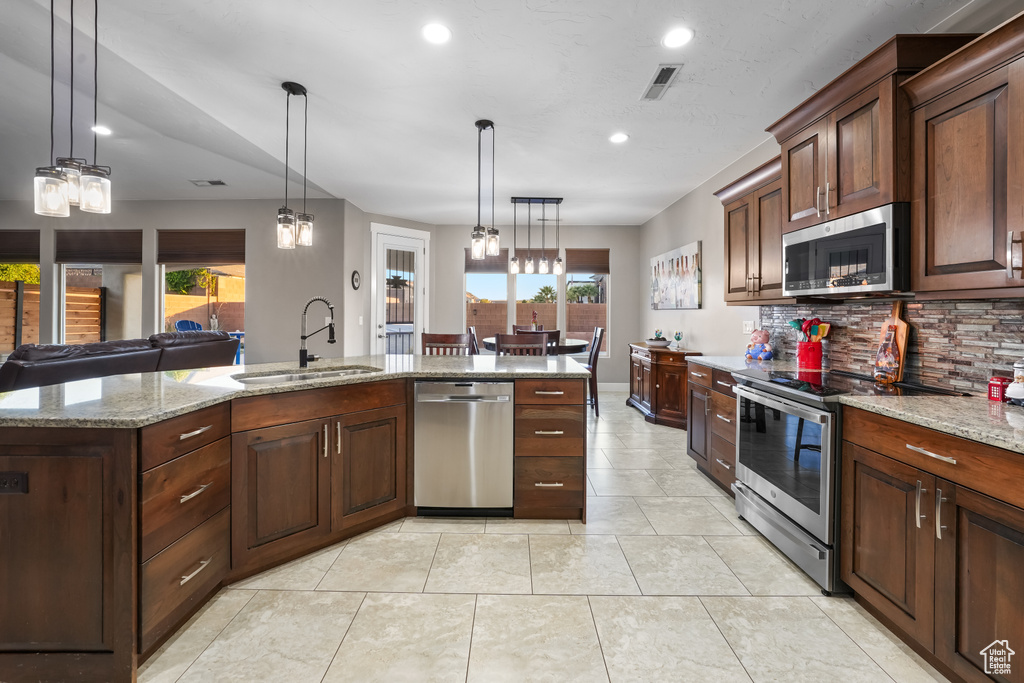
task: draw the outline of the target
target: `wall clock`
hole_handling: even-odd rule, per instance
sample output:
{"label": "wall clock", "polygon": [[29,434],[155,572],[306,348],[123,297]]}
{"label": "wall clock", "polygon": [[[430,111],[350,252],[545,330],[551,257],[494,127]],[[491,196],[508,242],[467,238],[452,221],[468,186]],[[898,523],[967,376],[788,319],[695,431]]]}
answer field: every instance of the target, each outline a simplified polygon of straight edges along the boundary
{"label": "wall clock", "polygon": [[361,283],[361,278],[360,274],[358,270],[354,270],[351,275],[351,283],[354,290],[359,290]]}

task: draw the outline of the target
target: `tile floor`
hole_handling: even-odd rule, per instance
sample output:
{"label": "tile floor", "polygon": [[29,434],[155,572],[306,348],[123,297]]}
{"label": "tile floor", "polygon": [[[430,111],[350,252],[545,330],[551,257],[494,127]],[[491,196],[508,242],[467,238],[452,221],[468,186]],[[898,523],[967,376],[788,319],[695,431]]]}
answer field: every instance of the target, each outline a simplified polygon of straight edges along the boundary
{"label": "tile floor", "polygon": [[408,518],[225,588],[139,669],[142,683],[181,681],[284,681],[296,683],[389,681],[645,681],[939,681],[946,680],[848,598],[822,598],[817,586],[735,515],[731,499],[694,468],[685,451],[685,432],[645,423],[635,410],[624,407],[625,394],[603,393],[601,419],[589,418],[588,522]]}

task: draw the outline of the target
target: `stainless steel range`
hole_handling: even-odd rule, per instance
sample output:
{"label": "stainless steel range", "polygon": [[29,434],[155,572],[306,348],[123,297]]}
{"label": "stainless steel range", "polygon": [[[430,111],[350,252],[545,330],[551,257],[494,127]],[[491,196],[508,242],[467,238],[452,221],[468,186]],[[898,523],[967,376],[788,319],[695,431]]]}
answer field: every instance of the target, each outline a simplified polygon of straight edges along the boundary
{"label": "stainless steel range", "polygon": [[782,551],[822,587],[824,594],[848,590],[839,578],[838,546],[839,530],[839,449],[841,441],[841,416],[837,399],[844,394],[915,394],[924,392],[962,395],[956,392],[906,382],[891,386],[876,385],[870,377],[835,370],[784,372],[752,368],[732,373],[738,384],[733,390],[737,395],[737,440],[736,481],[733,485],[738,513]]}

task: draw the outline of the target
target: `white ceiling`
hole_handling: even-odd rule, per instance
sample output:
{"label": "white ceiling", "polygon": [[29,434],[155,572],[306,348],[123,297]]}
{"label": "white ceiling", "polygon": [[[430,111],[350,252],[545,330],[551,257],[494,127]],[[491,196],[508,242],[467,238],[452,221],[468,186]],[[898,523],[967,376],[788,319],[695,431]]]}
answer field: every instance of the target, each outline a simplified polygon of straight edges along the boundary
{"label": "white ceiling", "polygon": [[[100,118],[115,134],[100,140],[99,163],[112,165],[115,199],[281,198],[283,190],[285,80],[299,81],[309,89],[309,196],[347,198],[365,211],[436,224],[474,224],[476,216],[476,118],[495,121],[497,223],[511,223],[510,196],[562,196],[564,224],[641,224],[767,138],[765,127],[894,34],[938,30],[983,31],[1024,7],[1024,1],[962,0],[610,0],[100,0]],[[0,43],[0,199],[30,200],[33,168],[48,165],[49,3],[44,0],[5,2]],[[76,6],[77,39],[76,153],[81,156],[91,120],[91,2]],[[67,0],[58,0],[58,62],[58,156],[67,151]],[[640,96],[660,63],[686,64],[661,102],[640,102]],[[681,23],[694,29],[697,38],[677,51],[659,45],[665,30]],[[436,20],[454,32],[451,43],[439,47],[422,41],[419,28]],[[302,100],[293,98],[292,168],[301,169],[299,116]],[[223,179],[228,187],[195,188],[191,178]],[[625,145],[611,145],[607,136],[621,129],[632,136]]]}

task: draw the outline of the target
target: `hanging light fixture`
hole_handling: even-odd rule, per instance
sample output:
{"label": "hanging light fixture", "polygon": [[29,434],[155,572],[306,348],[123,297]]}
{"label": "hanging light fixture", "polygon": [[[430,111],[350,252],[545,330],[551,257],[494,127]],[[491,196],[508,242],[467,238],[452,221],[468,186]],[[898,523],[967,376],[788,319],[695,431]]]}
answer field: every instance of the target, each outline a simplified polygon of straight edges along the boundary
{"label": "hanging light fixture", "polygon": [[297,214],[297,236],[296,241],[299,246],[312,246],[312,236],[314,216],[306,211],[307,185],[306,175],[307,171],[307,152],[308,108],[308,96],[304,87],[301,92],[304,100],[303,158],[303,206],[302,213]]}
{"label": "hanging light fixture", "polygon": [[[478,130],[478,169],[477,222],[471,233],[471,259],[476,260],[483,260],[487,255],[496,256],[500,255],[500,243],[498,230],[494,226],[494,123],[489,120],[479,120],[474,123]],[[483,134],[485,130],[490,130],[491,148],[489,163],[490,176],[489,181],[489,194],[491,202],[490,227],[484,228],[482,218],[484,201],[483,190],[485,175],[482,161],[483,157]]]}
{"label": "hanging light fixture", "polygon": [[532,227],[532,203],[528,203],[528,254],[524,269],[525,274],[534,274],[534,261],[532,257],[532,245],[531,241]]}
{"label": "hanging light fixture", "polygon": [[[40,215],[56,217],[69,217],[69,188],[67,176],[58,165],[36,168],[34,183],[34,212]],[[51,20],[50,25],[51,68],[50,115],[50,149],[49,162],[54,163],[54,104],[55,66],[54,35],[55,31],[54,10],[54,2],[51,0],[50,7]]]}
{"label": "hanging light fixture", "polygon": [[510,273],[517,274],[520,272],[520,263],[517,253],[516,255],[517,239],[517,218],[518,204],[513,200],[514,217],[513,240],[513,255],[510,261]]}
{"label": "hanging light fixture", "polygon": [[74,70],[75,60],[74,39],[75,35],[74,18],[74,0],[72,0],[70,16],[70,57],[69,108],[69,156],[56,158],[56,164],[65,175],[68,182],[68,201],[70,206],[80,206],[80,185],[82,165],[86,163],[86,159],[76,158],[74,154]]}
{"label": "hanging light fixture", "polygon": [[560,255],[559,235],[560,231],[560,200],[556,205],[556,257],[553,264],[552,272],[556,275],[561,275],[564,271],[564,266],[563,261]]}
{"label": "hanging light fixture", "polygon": [[286,92],[286,124],[284,205],[278,210],[277,219],[277,245],[279,249],[294,249],[296,245],[296,215],[288,206],[289,159],[290,145],[290,96],[295,95],[306,96],[306,90],[302,85],[292,82],[283,82],[281,86]]}
{"label": "hanging light fixture", "polygon": [[542,205],[542,216],[541,220],[542,224],[542,235],[541,252],[542,254],[538,266],[538,272],[541,274],[547,274],[549,271],[549,262],[547,258],[545,249],[546,241],[546,208],[547,204],[545,201]]}
{"label": "hanging light fixture", "polygon": [[111,173],[111,167],[98,165],[97,160],[98,135],[96,131],[98,121],[98,0],[94,0],[94,51],[93,136],[94,140],[92,165],[82,164],[80,171],[80,209],[89,213],[109,214],[111,210],[111,183],[109,177]]}

